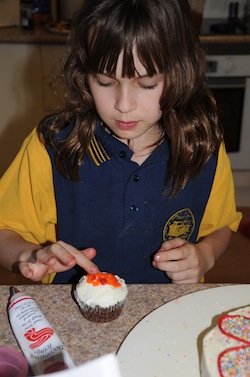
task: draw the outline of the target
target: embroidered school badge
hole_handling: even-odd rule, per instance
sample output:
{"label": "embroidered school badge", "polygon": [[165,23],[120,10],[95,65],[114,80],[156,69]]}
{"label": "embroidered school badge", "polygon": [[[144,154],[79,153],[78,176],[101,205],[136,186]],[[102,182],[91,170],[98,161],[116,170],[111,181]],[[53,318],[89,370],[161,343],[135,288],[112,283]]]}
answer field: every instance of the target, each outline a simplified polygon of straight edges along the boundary
{"label": "embroidered school badge", "polygon": [[163,229],[163,241],[172,240],[170,239],[177,238],[181,238],[187,240],[190,238],[194,230],[195,226],[195,219],[193,214],[191,210],[187,208],[180,210],[172,215],[167,221]]}

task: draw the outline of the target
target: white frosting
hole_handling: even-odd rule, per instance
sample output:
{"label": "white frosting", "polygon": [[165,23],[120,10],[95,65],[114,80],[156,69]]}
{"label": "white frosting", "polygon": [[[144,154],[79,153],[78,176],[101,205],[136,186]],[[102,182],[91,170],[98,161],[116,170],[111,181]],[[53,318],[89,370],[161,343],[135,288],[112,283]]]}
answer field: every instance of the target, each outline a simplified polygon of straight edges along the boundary
{"label": "white frosting", "polygon": [[[202,345],[201,366],[201,377],[221,377],[218,368],[218,358],[221,352],[225,351],[233,347],[246,345],[247,344],[238,340],[228,336],[222,333],[217,324],[213,329],[208,332],[203,339]],[[226,314],[231,315],[239,315],[244,316],[250,318],[250,306],[244,308],[238,309]],[[232,376],[238,377],[239,376],[246,376],[246,374],[233,374]]]}
{"label": "white frosting", "polygon": [[116,305],[116,304],[124,301],[127,295],[128,291],[127,286],[124,280],[119,277],[120,276],[115,275],[116,279],[118,280],[121,285],[120,287],[115,287],[109,284],[94,286],[91,284],[87,283],[87,277],[85,276],[80,280],[76,287],[76,292],[75,297],[81,307],[81,304],[86,304],[91,307],[99,306],[104,308]]}

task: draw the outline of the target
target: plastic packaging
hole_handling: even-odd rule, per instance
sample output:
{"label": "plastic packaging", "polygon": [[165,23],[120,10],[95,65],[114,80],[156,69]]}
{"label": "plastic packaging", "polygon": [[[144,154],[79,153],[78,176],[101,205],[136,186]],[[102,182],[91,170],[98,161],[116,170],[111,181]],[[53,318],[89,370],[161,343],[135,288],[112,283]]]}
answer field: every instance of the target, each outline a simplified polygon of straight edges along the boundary
{"label": "plastic packaging", "polygon": [[14,334],[24,355],[25,356],[34,375],[50,373],[74,367],[75,365],[57,334],[32,297],[21,292],[14,287],[11,287],[11,291],[8,309],[10,323]]}
{"label": "plastic packaging", "polygon": [[5,377],[27,377],[28,375],[28,368],[29,370],[28,364],[26,359],[21,352],[12,347],[8,346],[0,346],[0,376]]}

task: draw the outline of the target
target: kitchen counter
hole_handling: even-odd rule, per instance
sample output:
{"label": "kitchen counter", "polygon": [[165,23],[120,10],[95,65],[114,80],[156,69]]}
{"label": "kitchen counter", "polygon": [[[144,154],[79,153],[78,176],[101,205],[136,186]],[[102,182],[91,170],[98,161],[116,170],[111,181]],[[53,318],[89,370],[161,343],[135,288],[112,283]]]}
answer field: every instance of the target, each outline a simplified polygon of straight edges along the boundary
{"label": "kitchen counter", "polygon": [[222,34],[213,35],[209,34],[210,35],[201,35],[200,38],[202,44],[207,54],[214,55],[245,55],[250,54],[250,34],[234,34],[230,35]]}
{"label": "kitchen counter", "polygon": [[0,43],[14,43],[37,44],[66,44],[69,35],[68,33],[52,32],[46,27],[36,27],[32,29],[23,29],[20,27],[0,27]]}
{"label": "kitchen counter", "polygon": [[[17,286],[20,290],[32,296],[36,301],[53,326],[65,345],[76,364],[78,365],[92,359],[111,352],[116,352],[123,341],[133,327],[147,314],[161,305],[179,297],[193,292],[223,285],[221,284],[192,284],[188,285],[162,284],[154,284],[150,285],[128,285],[129,291],[121,316],[111,322],[98,324],[87,321],[81,314],[71,295],[72,289],[72,285],[35,285]],[[18,349],[16,341],[9,326],[6,308],[9,295],[9,286],[2,285],[0,288],[0,345],[11,345]]]}
{"label": "kitchen counter", "polygon": [[[19,27],[2,27],[0,30],[0,43],[10,43],[43,44],[66,44],[69,34],[65,32],[63,33],[52,31],[47,27],[37,27],[31,30],[24,30]],[[201,35],[200,38],[203,46],[208,54],[250,54],[250,34],[243,34],[227,35],[223,34],[219,35],[213,35]]]}

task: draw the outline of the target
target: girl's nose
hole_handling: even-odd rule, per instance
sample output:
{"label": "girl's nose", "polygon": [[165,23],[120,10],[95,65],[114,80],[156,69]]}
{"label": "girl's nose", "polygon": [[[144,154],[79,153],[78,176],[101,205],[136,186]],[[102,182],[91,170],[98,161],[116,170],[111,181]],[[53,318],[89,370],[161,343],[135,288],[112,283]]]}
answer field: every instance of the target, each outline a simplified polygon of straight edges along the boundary
{"label": "girl's nose", "polygon": [[136,109],[136,104],[135,93],[133,92],[133,88],[129,88],[129,86],[125,85],[127,86],[120,86],[117,90],[115,104],[115,109],[122,113],[127,113],[132,111]]}

